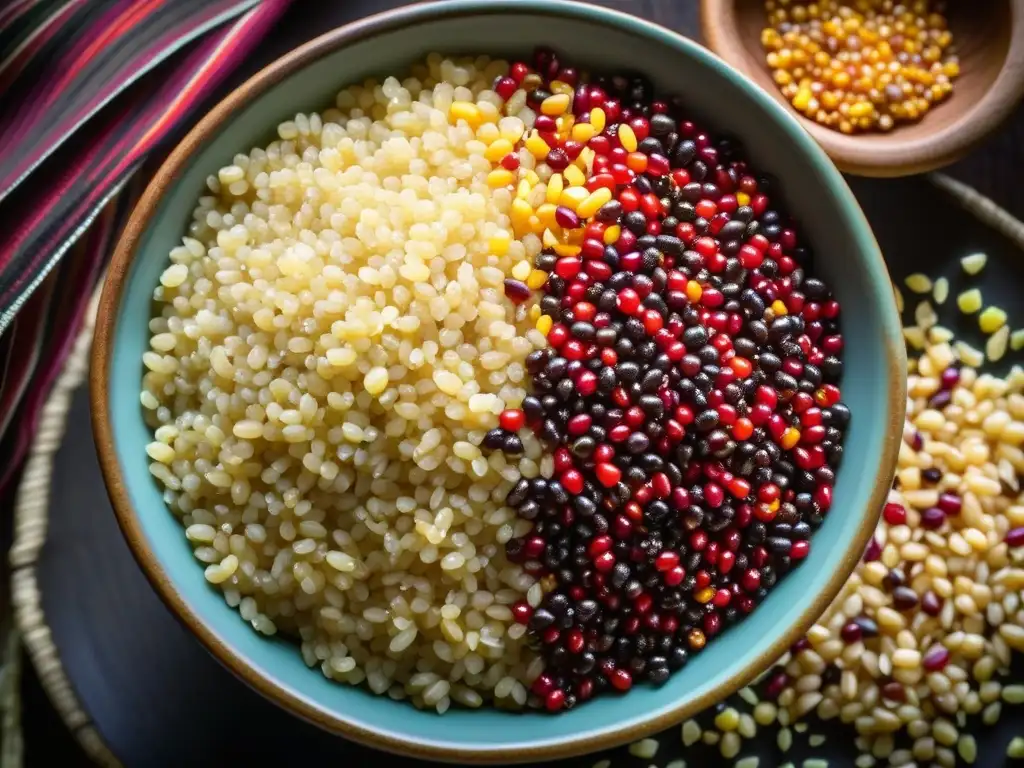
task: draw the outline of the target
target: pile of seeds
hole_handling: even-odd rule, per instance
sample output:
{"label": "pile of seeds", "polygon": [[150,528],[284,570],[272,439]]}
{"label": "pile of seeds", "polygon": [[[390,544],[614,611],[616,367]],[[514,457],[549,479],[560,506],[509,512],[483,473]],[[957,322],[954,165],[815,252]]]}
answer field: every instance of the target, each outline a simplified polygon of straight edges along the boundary
{"label": "pile of seeds", "polygon": [[517,264],[541,251],[540,238],[513,236],[513,192],[493,173],[535,114],[523,105],[513,112],[490,87],[509,65],[485,58],[452,60],[433,54],[401,82],[395,76],[350,87],[338,95],[335,108],[283,122],[270,146],[239,155],[210,180],[182,246],[175,248],[157,289],[141,401],[155,440],[147,446],[151,467],[210,581],[256,630],[269,635],[281,631],[300,640],[303,658],[330,678],[443,712],[453,703],[520,707],[539,669],[511,610],[535,581],[505,557],[504,543],[531,528],[501,503],[520,475],[536,475],[543,450],[533,435],[525,435],[514,456],[481,453],[480,444],[505,408],[518,407],[527,393],[524,361],[546,339],[532,327],[529,306],[508,301],[502,285]]}
{"label": "pile of seeds", "polygon": [[[1008,677],[1016,654],[1024,653],[1024,498],[1018,481],[1024,466],[1024,370],[1015,365],[1005,379],[981,372],[961,360],[951,330],[936,324],[907,326],[908,339],[924,338],[924,350],[908,342],[911,355],[908,412],[897,477],[874,538],[852,578],[821,619],[762,680],[729,703],[682,725],[683,745],[716,744],[725,758],[742,757],[745,742],[769,727],[782,753],[791,751],[795,734],[809,733],[813,721],[839,720],[857,729],[858,768],[869,768],[884,759],[892,766],[973,764],[978,751],[977,737],[969,731],[972,722],[992,726],[1007,707],[1024,704],[1024,686]],[[632,746],[631,753],[649,759],[657,752],[658,742],[646,739]],[[1024,741],[1017,738],[1006,749],[1010,757],[1024,756]],[[811,732],[807,736],[811,748],[822,745],[825,737]],[[980,260],[974,257],[964,264],[970,274]]]}
{"label": "pile of seeds", "polygon": [[760,38],[766,51],[766,62],[778,87],[797,111],[822,125],[847,133],[875,130],[889,131],[901,123],[915,122],[952,93],[952,82],[959,74],[959,64],[940,4],[922,0],[900,3],[889,0],[862,0],[852,3],[829,0],[814,2],[766,0],[768,23]]}
{"label": "pile of seeds", "polygon": [[[551,474],[522,478],[506,500],[534,529],[508,542],[508,558],[543,579],[512,612],[529,627],[547,666],[532,686],[531,704],[558,712],[605,690],[627,691],[638,679],[661,683],[720,631],[752,611],[781,576],[810,553],[811,535],[828,511],[850,411],[840,402],[841,350],[839,307],[824,283],[803,271],[810,254],[769,198],[771,183],[748,166],[732,141],[709,137],[675,102],[653,101],[651,85],[642,76],[616,77],[584,83],[549,50],[539,50],[530,69],[518,62],[494,88],[513,103],[520,93],[538,113],[522,149],[505,167],[521,169],[512,216],[517,231],[539,234],[545,248],[504,285],[512,300],[525,300],[533,288],[543,288],[538,325],[549,345],[530,354],[525,362],[534,390],[519,409],[506,410],[483,446],[516,455],[522,434],[535,433],[552,456]],[[522,168],[532,167],[538,182],[524,178]]]}
{"label": "pile of seeds", "polygon": [[841,351],[840,308],[823,282],[804,273],[810,254],[773,200],[772,182],[748,166],[734,141],[713,138],[687,117],[679,101],[655,101],[649,81],[637,74],[588,80],[543,48],[531,63],[430,58],[405,80],[371,81],[341,92],[333,109],[283,122],[272,145],[237,156],[211,180],[186,238],[161,277],[141,399],[155,439],[147,447],[151,466],[211,582],[257,631],[298,636],[305,661],[335,679],[443,712],[453,703],[566,710],[602,691],[628,691],[635,681],[663,682],[720,631],[752,611],[782,575],[809,555],[812,534],[828,512],[850,411],[840,402]]}

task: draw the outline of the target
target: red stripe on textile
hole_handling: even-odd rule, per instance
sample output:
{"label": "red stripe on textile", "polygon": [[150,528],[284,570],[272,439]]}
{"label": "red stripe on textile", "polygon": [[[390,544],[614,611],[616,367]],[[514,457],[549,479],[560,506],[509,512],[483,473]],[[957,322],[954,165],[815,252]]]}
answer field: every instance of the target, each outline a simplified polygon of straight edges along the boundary
{"label": "red stripe on textile", "polygon": [[212,36],[210,41],[204,41],[182,66],[182,76],[173,78],[150,99],[151,106],[143,115],[133,117],[132,124],[141,127],[142,136],[126,135],[112,147],[103,144],[105,133],[89,151],[90,161],[97,153],[97,148],[103,145],[104,157],[122,158],[110,166],[101,162],[94,165],[76,160],[71,171],[64,174],[62,180],[29,220],[18,229],[12,244],[0,256],[0,271],[9,264],[17,251],[23,248],[32,233],[79,180],[85,181],[92,194],[85,195],[72,211],[62,213],[62,225],[42,243],[33,244],[31,260],[18,264],[19,275],[0,296],[0,307],[9,307],[21,289],[30,282],[60,243],[79,226],[79,222],[102,200],[104,182],[116,182],[123,179],[188,111],[223,79],[234,64],[244,56],[282,14],[291,0],[266,0],[227,29]]}
{"label": "red stripe on textile", "polygon": [[120,37],[127,33],[152,11],[164,4],[165,0],[127,0],[114,8],[110,15],[117,15],[108,23],[104,20],[99,21],[94,25],[100,29],[100,33],[83,41],[82,51],[72,50],[60,63],[59,69],[63,72],[63,76],[49,89],[51,94],[59,94],[68,82],[74,79],[96,54],[112,39]]}
{"label": "red stripe on textile", "polygon": [[[235,15],[232,7],[225,11],[218,6],[213,6],[214,13],[209,13],[189,19],[187,26],[179,24],[167,30],[165,34],[148,44],[147,49],[123,64],[117,77],[111,79],[85,104],[73,114],[61,117],[62,123],[72,126],[87,118],[124,88],[165,58],[192,40],[209,31],[207,25],[218,22],[218,16],[228,16],[237,15],[245,11],[240,9]],[[89,58],[78,55],[76,62],[67,66],[76,68],[71,77],[51,86],[47,86],[45,91],[31,107],[30,118],[45,117],[44,112],[56,100],[63,96],[65,85],[89,63]],[[128,28],[138,27],[140,20],[136,18],[130,25],[123,21]],[[166,0],[150,0],[151,5],[162,5]],[[62,129],[63,125],[57,125],[50,133]],[[106,41],[111,35],[104,35]]]}
{"label": "red stripe on textile", "polygon": [[[0,116],[0,141],[11,149],[33,137],[33,143],[18,155],[17,165],[5,172],[0,180],[0,201],[32,171],[45,160],[101,108],[159,63],[197,37],[207,33],[211,27],[220,24],[245,11],[253,0],[223,0],[219,3],[211,3],[206,12],[172,26],[165,35],[148,44],[145,49],[121,65],[117,76],[112,78],[84,104],[77,107],[74,112],[61,116],[57,122],[47,118],[51,107],[73,86],[70,79],[81,74],[82,64],[58,62],[50,67],[55,70],[74,70],[57,86],[43,84],[34,92],[32,100],[21,109],[11,110],[4,116]],[[66,58],[80,60],[79,48],[90,46],[90,38],[86,35]],[[121,6],[114,6],[103,18],[114,22]],[[108,22],[100,21],[93,24],[99,28]],[[33,136],[38,128],[43,136]],[[165,0],[150,0],[157,3]]]}
{"label": "red stripe on textile", "polygon": [[38,366],[33,387],[27,394],[20,410],[20,419],[11,427],[16,430],[6,463],[0,470],[0,495],[17,476],[17,472],[31,444],[45,402],[78,338],[93,291],[116,236],[140,194],[140,185],[135,185],[122,192],[116,199],[111,201],[104,213],[90,230],[87,241],[82,243],[81,252],[75,254],[75,265],[81,268],[55,276],[57,296],[69,295],[67,302],[61,301],[61,308],[69,306],[70,311],[64,313],[61,319],[70,318],[69,322],[58,322],[50,325],[58,330],[47,342],[45,352]]}
{"label": "red stripe on textile", "polygon": [[[36,231],[75,187],[84,184],[88,189],[72,210],[63,214],[61,224],[44,242],[33,247],[34,254],[29,261],[18,264],[19,273],[16,279],[0,296],[0,308],[5,307],[37,272],[38,265],[73,231],[82,215],[92,209],[103,193],[104,182],[121,178],[129,168],[137,164],[160,136],[147,129],[142,138],[151,137],[151,141],[143,145],[137,134],[127,133],[111,146],[108,140],[125,121],[120,117],[110,121],[108,126],[96,136],[86,153],[75,157],[43,201],[38,201],[31,215],[18,228],[10,245],[0,252],[0,271],[6,270],[16,253],[22,249]],[[220,41],[212,39],[202,43],[195,53],[164,85],[157,93],[147,99],[146,94],[140,94],[136,101],[149,100],[146,111],[132,115],[130,123],[142,130],[166,112],[166,95],[181,92],[192,79],[189,64],[194,57],[204,61],[208,53],[217,49]],[[104,158],[123,158],[114,167],[104,164]],[[129,105],[120,112],[124,116],[133,111]]]}
{"label": "red stripe on textile", "polygon": [[[161,132],[218,84],[223,78],[248,52],[251,45],[260,39],[290,4],[290,0],[265,0],[262,4],[250,11],[221,36],[207,56],[206,60],[199,63],[189,82],[173,99],[163,117],[144,134],[130,156],[123,161],[121,165],[128,165],[151,145]],[[198,51],[195,60],[201,60]]]}
{"label": "red stripe on textile", "polygon": [[163,105],[162,113],[141,135],[134,139],[134,145],[113,168],[94,169],[89,181],[96,181],[100,174],[116,175],[140,160],[166,133],[169,128],[221,81],[237,62],[247,54],[251,45],[259,40],[289,4],[290,0],[265,0],[262,4],[247,13],[228,29],[211,37],[210,41],[204,41],[182,66],[182,70],[190,73],[184,83],[177,81],[168,84],[153,98],[157,105]]}

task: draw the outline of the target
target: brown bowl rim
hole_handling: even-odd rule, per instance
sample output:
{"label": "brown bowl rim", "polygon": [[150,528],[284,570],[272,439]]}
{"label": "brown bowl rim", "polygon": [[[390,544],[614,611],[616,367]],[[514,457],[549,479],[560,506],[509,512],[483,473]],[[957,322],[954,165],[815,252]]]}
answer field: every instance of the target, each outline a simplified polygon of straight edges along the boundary
{"label": "brown bowl rim", "polygon": [[[875,160],[879,148],[871,145],[872,135],[845,135],[821,125],[797,112],[777,88],[766,89],[751,78],[743,56],[749,51],[737,32],[737,0],[701,0],[700,16],[702,36],[709,49],[781,104],[822,147],[842,172],[869,177],[897,177],[928,172],[950,165],[970,152],[1006,120],[1024,95],[1024,0],[1002,0],[1009,3],[1011,14],[1009,45],[998,75],[978,100],[963,108],[956,119],[924,136],[897,141],[899,129],[887,135],[888,142],[884,150],[887,160]],[[940,108],[949,108],[957,103],[954,95]],[[977,4],[987,7],[989,0]]]}
{"label": "brown bowl rim", "polygon": [[[880,448],[879,471],[858,531],[847,543],[845,551],[828,582],[772,646],[714,688],[658,716],[632,726],[611,728],[596,736],[568,738],[555,743],[518,747],[514,755],[496,748],[466,748],[406,741],[356,724],[281,685],[268,674],[246,663],[243,657],[221,639],[184,600],[149,547],[123,480],[110,418],[109,375],[118,311],[132,261],[149,221],[159,207],[164,189],[173,184],[195,149],[250,100],[292,74],[338,48],[422,18],[473,16],[528,8],[531,12],[572,19],[587,18],[641,29],[645,34],[682,38],[688,47],[697,43],[660,26],[625,13],[565,0],[467,0],[463,3],[439,1],[418,3],[366,17],[328,32],[296,48],[260,70],[207,113],[169,155],[147,187],[125,227],[108,268],[100,299],[91,356],[90,395],[94,439],[105,484],[118,522],[134,556],[161,599],[223,666],[266,698],[293,714],[330,732],[379,749],[408,756],[473,764],[522,763],[571,757],[621,745],[658,732],[700,712],[751,682],[807,631],[839,593],[856,566],[871,537],[894,475],[906,404],[905,352],[902,344],[886,344],[885,356],[893,386],[887,399],[888,434]],[[865,257],[887,274],[883,260],[861,210],[856,207],[857,224],[876,246]],[[853,197],[842,178],[833,181]]]}

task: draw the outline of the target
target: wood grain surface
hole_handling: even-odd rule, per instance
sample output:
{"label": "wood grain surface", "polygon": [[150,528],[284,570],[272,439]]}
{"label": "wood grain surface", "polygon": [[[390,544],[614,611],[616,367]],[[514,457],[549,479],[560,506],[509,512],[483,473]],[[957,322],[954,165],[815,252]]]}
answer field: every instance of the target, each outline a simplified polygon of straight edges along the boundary
{"label": "wood grain surface", "polygon": [[[86,393],[81,391],[72,410],[65,444],[57,458],[50,535],[38,570],[46,615],[75,690],[106,740],[128,768],[300,765],[327,758],[340,765],[414,765],[343,743],[280,713],[220,668],[164,609],[133,561],[116,526],[99,475],[91,440]],[[993,259],[983,286],[987,299],[1018,307],[1017,288],[1024,277],[1024,260],[1014,246],[978,224],[922,178],[893,181],[854,180],[852,185],[871,221],[894,275],[945,264],[950,277],[957,275],[955,260],[966,252],[985,249]],[[1024,218],[1024,195],[1019,178],[1024,167],[1024,111],[1020,109],[985,145],[950,169],[953,174]],[[392,0],[298,0],[248,69],[252,71],[303,41],[350,20],[403,3]],[[27,765],[85,768],[90,762],[60,725],[27,662],[23,687]],[[698,35],[697,0],[604,0],[600,4],[634,13],[694,37]],[[1005,715],[1000,727],[983,733],[980,766],[999,766],[1012,721]],[[833,768],[852,764],[853,752],[850,732],[837,730],[817,753],[831,758]],[[784,762],[768,741],[757,748],[765,768]],[[687,754],[690,765],[717,765],[711,754]],[[645,768],[650,761],[641,762],[619,753],[616,766]],[[667,745],[655,761],[662,765],[677,754]],[[806,749],[784,758],[798,760],[809,755]],[[564,765],[590,766],[594,758]],[[678,749],[678,736],[665,739]]]}

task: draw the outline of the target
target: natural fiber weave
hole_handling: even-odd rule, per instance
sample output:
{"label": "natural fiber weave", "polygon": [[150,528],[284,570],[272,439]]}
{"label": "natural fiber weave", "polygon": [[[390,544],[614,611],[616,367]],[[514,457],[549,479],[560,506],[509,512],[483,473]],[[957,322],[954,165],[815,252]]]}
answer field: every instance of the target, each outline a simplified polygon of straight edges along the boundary
{"label": "natural fiber weave", "polygon": [[[19,668],[21,656],[19,642],[23,644],[42,684],[57,711],[85,751],[97,764],[106,768],[120,768],[121,763],[105,743],[82,707],[64,670],[45,619],[34,566],[46,541],[50,487],[54,457],[62,442],[73,394],[84,381],[87,371],[98,297],[98,290],[90,304],[82,331],[45,406],[19,489],[15,511],[15,536],[10,556],[15,629],[11,631],[4,653],[4,664],[0,679],[0,705],[2,709],[0,757],[0,768],[23,768],[23,747],[20,729]],[[950,195],[978,219],[1024,248],[1024,223],[975,190],[943,174],[929,174],[929,181]]]}
{"label": "natural fiber weave", "polygon": [[3,711],[0,768],[23,768],[23,744],[20,730],[19,669],[21,656],[19,642],[23,644],[45,691],[59,714],[86,752],[98,765],[118,768],[121,764],[105,744],[81,706],[65,673],[44,614],[35,568],[47,536],[50,487],[54,457],[61,445],[74,392],[84,382],[89,366],[89,356],[99,294],[97,290],[90,303],[82,330],[44,407],[16,498],[14,525],[14,541],[9,556],[11,571],[11,597],[14,614],[14,625],[6,648],[4,671],[0,694]]}
{"label": "natural fiber weave", "polygon": [[967,185],[941,173],[929,174],[929,179],[933,184],[947,193],[978,219],[1012,241],[1020,247],[1024,248],[1024,223],[986,197]]}

